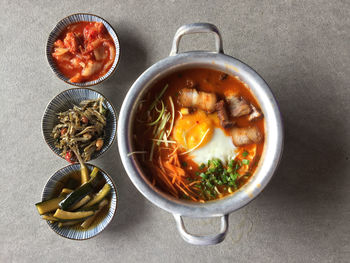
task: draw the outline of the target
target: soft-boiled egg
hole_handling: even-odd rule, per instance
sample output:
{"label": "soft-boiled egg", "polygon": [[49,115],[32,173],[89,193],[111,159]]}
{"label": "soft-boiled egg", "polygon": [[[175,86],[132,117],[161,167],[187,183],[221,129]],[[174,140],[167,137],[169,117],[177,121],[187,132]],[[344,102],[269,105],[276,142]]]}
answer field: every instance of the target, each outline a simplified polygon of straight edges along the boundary
{"label": "soft-boiled egg", "polygon": [[235,158],[237,149],[234,145],[230,136],[225,134],[224,130],[220,127],[219,120],[216,113],[207,115],[204,111],[198,110],[191,114],[183,116],[176,121],[173,132],[173,138],[187,154],[191,159],[199,165],[203,163],[207,163],[208,160],[214,159],[219,159],[224,163],[234,158]]}
{"label": "soft-boiled egg", "polygon": [[233,145],[231,137],[225,135],[225,133],[219,128],[214,128],[214,131],[210,141],[204,145],[194,150],[189,154],[192,158],[197,164],[205,163],[209,160],[214,159],[220,159],[224,163],[236,157],[236,152],[235,154],[236,147]]}

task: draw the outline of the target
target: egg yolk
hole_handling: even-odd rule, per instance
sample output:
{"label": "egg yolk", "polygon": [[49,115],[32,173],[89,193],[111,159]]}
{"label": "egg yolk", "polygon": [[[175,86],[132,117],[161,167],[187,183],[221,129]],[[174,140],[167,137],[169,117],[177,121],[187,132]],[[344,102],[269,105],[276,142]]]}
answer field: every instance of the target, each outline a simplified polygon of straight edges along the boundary
{"label": "egg yolk", "polygon": [[[173,137],[184,149],[188,150],[193,148],[197,146],[198,148],[203,146],[210,141],[213,135],[215,123],[213,119],[207,115],[204,111],[198,110],[195,113],[187,115],[183,115],[183,117],[178,119],[175,124],[173,132]],[[201,142],[202,138],[204,140]]]}

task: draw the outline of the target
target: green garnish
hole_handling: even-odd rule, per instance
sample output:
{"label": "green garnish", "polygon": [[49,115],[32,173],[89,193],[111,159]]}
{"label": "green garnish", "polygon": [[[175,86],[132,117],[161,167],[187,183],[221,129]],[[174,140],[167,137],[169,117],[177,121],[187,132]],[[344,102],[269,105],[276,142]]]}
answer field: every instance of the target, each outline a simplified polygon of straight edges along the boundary
{"label": "green garnish", "polygon": [[[149,126],[153,126],[154,124],[153,135],[156,137],[152,138],[157,140],[157,142],[153,141],[152,142],[149,159],[149,161],[152,161],[154,153],[155,147],[155,145],[159,146],[162,142],[168,143],[167,136],[165,133],[165,127],[167,123],[171,117],[172,114],[170,112],[166,111],[164,103],[161,99],[165,92],[168,87],[167,83],[160,93],[155,99],[151,105],[148,111],[149,112],[150,112],[155,108],[156,111],[159,112],[157,119],[150,123],[148,123]],[[159,111],[156,107],[160,100],[162,107],[163,108]]]}
{"label": "green garnish", "polygon": [[235,173],[236,174],[231,173],[230,176],[231,180],[234,181],[237,179],[237,174]]}
{"label": "green garnish", "polygon": [[184,166],[184,168],[188,166],[187,162],[182,162],[181,164],[183,168]]}
{"label": "green garnish", "polygon": [[214,186],[209,182],[211,181],[207,181],[206,183],[206,187],[207,185],[210,189],[211,188]]}
{"label": "green garnish", "polygon": [[[230,160],[227,167],[224,166],[220,159],[212,159],[208,161],[208,165],[204,164],[201,164],[195,174],[200,177],[200,182],[197,186],[201,191],[200,195],[206,200],[210,200],[217,196],[223,194],[219,191],[227,191],[231,193],[237,189],[240,183],[239,181],[242,176],[238,172],[242,165],[243,164],[249,163],[249,160],[244,159],[242,160]],[[244,176],[250,175],[247,172]]]}
{"label": "green garnish", "polygon": [[213,168],[209,168],[208,170],[210,173],[214,173],[216,170],[216,168],[214,166]]}
{"label": "green garnish", "polygon": [[249,160],[245,159],[243,159],[242,162],[242,164],[247,165],[249,165]]}
{"label": "green garnish", "polygon": [[221,177],[223,184],[227,184],[227,176],[223,174],[222,173]]}
{"label": "green garnish", "polygon": [[165,106],[162,100],[161,101],[162,108],[158,117],[155,121],[152,122],[147,124],[147,125],[152,126],[158,123],[161,119],[163,115],[165,110]]}
{"label": "green garnish", "polygon": [[201,173],[200,176],[202,179],[208,179],[208,177],[205,173]]}
{"label": "green garnish", "polygon": [[228,166],[228,167],[233,168],[234,164],[235,161],[233,159],[229,161]]}
{"label": "green garnish", "polygon": [[242,154],[243,157],[247,157],[249,154],[249,152],[245,150]]}
{"label": "green garnish", "polygon": [[154,108],[160,99],[161,99],[165,92],[168,87],[168,85],[167,83],[160,93],[153,102],[150,107],[149,110],[150,111]]}

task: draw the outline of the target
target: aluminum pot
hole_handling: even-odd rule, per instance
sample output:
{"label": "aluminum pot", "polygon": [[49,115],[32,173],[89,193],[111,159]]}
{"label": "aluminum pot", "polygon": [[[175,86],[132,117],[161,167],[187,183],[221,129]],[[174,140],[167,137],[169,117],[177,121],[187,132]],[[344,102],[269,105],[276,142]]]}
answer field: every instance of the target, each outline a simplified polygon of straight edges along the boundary
{"label": "aluminum pot", "polygon": [[[117,131],[119,150],[122,162],[129,177],[138,190],[151,202],[161,208],[173,214],[179,232],[183,239],[189,243],[197,245],[209,245],[216,244],[224,240],[228,230],[228,215],[252,201],[266,186],[275,172],[282,154],[283,144],[283,132],[281,116],[276,101],[267,84],[251,67],[232,57],[224,54],[221,36],[216,26],[206,23],[195,23],[182,26],[177,31],[173,40],[170,56],[160,61],[149,68],[136,80],[128,92],[121,108]],[[237,76],[249,87],[259,103],[265,118],[265,146],[258,167],[248,182],[235,193],[227,197],[214,201],[203,203],[197,203],[185,200],[179,200],[152,186],[135,156],[127,154],[136,150],[133,145],[133,125],[138,103],[155,81],[169,74],[187,68],[208,68],[224,72],[231,75]],[[215,52],[199,51],[194,51],[179,53],[179,42],[184,35],[194,33],[214,33],[216,48]],[[221,228],[218,234],[202,236],[191,234],[187,231],[182,220],[183,216],[196,218],[221,217]]]}

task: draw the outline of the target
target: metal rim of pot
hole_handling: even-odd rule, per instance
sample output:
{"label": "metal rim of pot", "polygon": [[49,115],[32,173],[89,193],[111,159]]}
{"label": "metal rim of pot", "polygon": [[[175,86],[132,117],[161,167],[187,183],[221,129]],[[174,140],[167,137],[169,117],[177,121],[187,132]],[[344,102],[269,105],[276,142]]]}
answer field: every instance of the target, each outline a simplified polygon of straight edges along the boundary
{"label": "metal rim of pot", "polygon": [[[185,241],[197,245],[212,245],[223,241],[228,231],[228,215],[246,205],[261,193],[270,180],[278,166],[283,151],[283,128],[281,115],[276,101],[271,91],[266,83],[251,67],[232,57],[224,54],[222,40],[220,33],[216,26],[208,23],[195,23],[182,26],[177,31],[174,37],[170,56],[158,62],[146,70],[134,83],[125,97],[120,113],[117,131],[119,152],[126,172],[137,189],[151,202],[161,208],[173,214],[180,234]],[[181,69],[188,68],[209,68],[224,72],[238,77],[249,87],[259,103],[265,117],[265,141],[264,150],[257,168],[251,179],[235,193],[227,197],[202,204],[177,199],[152,186],[147,177],[144,173],[135,156],[128,153],[134,152],[132,138],[132,128],[138,102],[145,94],[156,80]],[[183,53],[178,53],[180,40],[185,35],[195,33],[215,33],[216,52],[200,51],[191,51]],[[200,218],[211,217],[221,217],[221,227],[218,234],[201,236],[188,233],[184,225],[183,216]]]}

